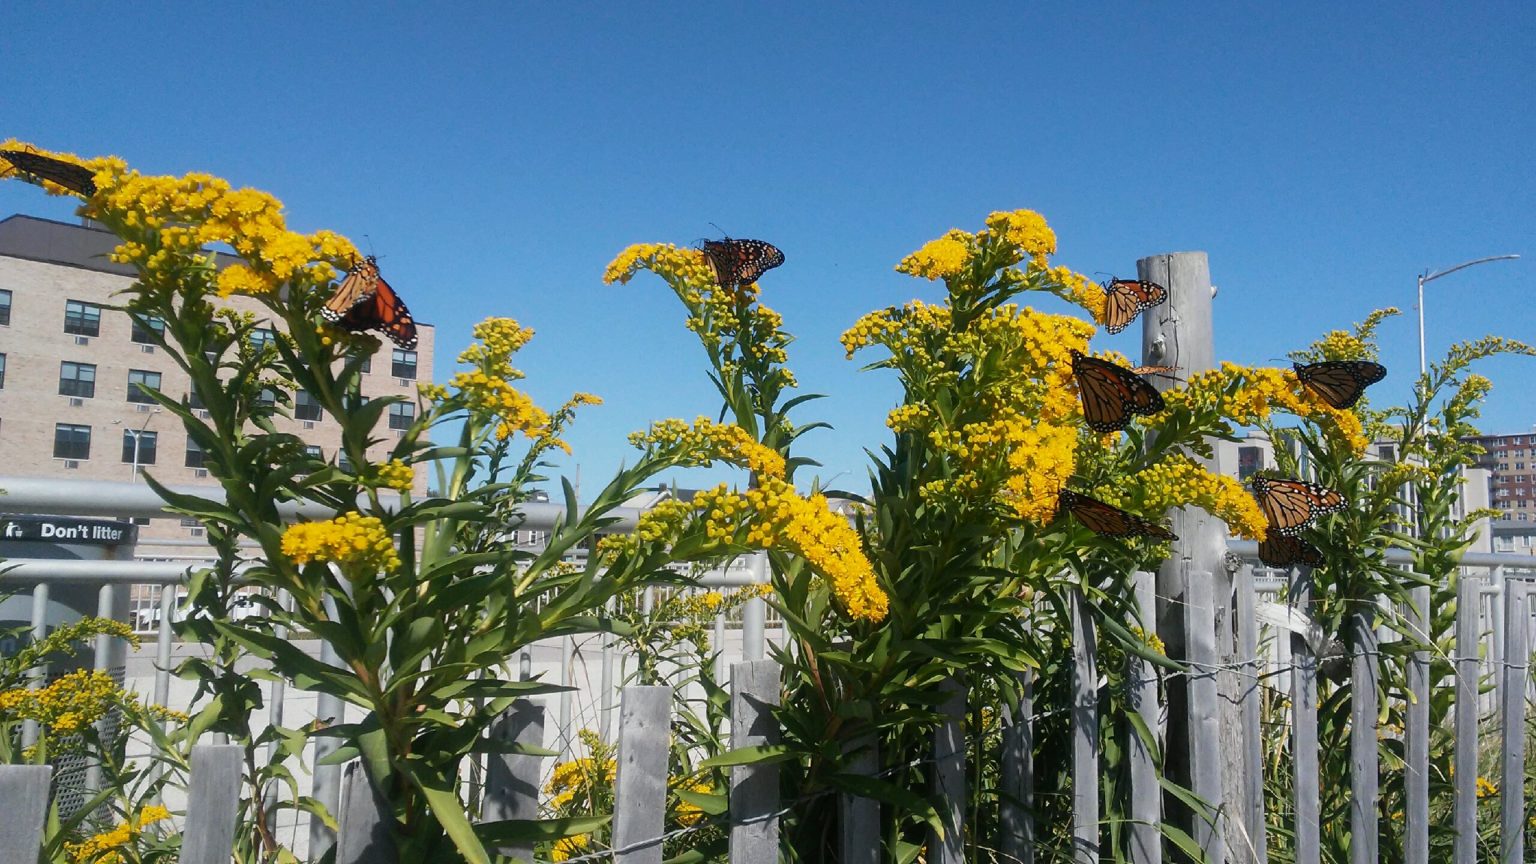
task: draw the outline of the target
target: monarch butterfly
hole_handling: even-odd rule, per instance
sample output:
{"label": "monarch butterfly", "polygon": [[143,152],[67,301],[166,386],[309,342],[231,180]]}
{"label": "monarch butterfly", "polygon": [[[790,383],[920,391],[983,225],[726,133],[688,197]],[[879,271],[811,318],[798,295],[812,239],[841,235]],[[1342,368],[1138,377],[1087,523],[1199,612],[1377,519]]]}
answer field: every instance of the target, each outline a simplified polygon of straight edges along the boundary
{"label": "monarch butterfly", "polygon": [[1085,419],[1091,429],[1103,433],[1125,429],[1133,415],[1152,415],[1164,409],[1164,402],[1158,391],[1134,371],[1107,361],[1087,356],[1072,349],[1072,368],[1078,383]]}
{"label": "monarch butterfly", "polygon": [[90,197],[96,193],[97,187],[94,181],[94,171],[86,167],[34,152],[15,150],[0,150],[0,156],[10,163],[19,171],[39,180],[48,180],[81,196]]}
{"label": "monarch butterfly", "polygon": [[1167,293],[1165,288],[1153,282],[1141,280],[1112,279],[1102,286],[1107,294],[1105,329],[1112,334],[1121,333],[1143,311],[1166,301]]}
{"label": "monarch butterfly", "polygon": [[1306,481],[1255,476],[1251,482],[1258,498],[1258,502],[1272,529],[1285,536],[1294,537],[1314,522],[1317,517],[1343,510],[1346,505],[1345,499],[1337,491]]}
{"label": "monarch butterfly", "polygon": [[702,250],[720,286],[747,285],[756,282],[763,273],[784,263],[785,257],[781,250],[769,243],[759,240],[727,238],[717,241],[704,240]]}
{"label": "monarch butterfly", "polygon": [[1315,567],[1323,564],[1324,560],[1320,551],[1312,544],[1298,537],[1272,533],[1258,546],[1258,554],[1261,562],[1271,567],[1286,568],[1299,564]]}
{"label": "monarch butterfly", "polygon": [[343,329],[352,332],[375,330],[382,332],[402,349],[413,349],[417,343],[417,330],[413,319],[405,304],[381,276],[374,256],[368,256],[365,260],[354,265],[323,306],[322,313],[326,320]]}
{"label": "monarch butterfly", "polygon": [[1383,379],[1387,371],[1383,365],[1370,361],[1357,360],[1353,361],[1327,361],[1309,364],[1292,364],[1299,379],[1335,409],[1348,409],[1353,407],[1362,396],[1365,388]]}
{"label": "monarch butterfly", "polygon": [[1148,537],[1159,540],[1170,541],[1177,539],[1175,535],[1160,525],[1082,494],[1064,489],[1060,493],[1058,514],[1064,509],[1091,530],[1103,536],[1118,537]]}

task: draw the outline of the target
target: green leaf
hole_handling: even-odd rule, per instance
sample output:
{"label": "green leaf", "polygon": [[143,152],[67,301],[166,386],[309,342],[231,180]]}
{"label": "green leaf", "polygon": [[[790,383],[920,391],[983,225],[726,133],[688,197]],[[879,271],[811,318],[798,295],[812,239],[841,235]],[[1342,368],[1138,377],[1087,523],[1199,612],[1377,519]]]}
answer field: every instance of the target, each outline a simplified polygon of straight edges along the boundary
{"label": "green leaf", "polygon": [[453,781],[408,761],[405,765],[405,772],[422,792],[437,819],[460,852],[472,864],[490,864],[490,858],[475,831],[454,788]]}
{"label": "green leaf", "polygon": [[733,749],[702,761],[696,766],[699,770],[740,765],[761,764],[784,761],[796,758],[798,754],[792,751],[786,744],[764,744]]}
{"label": "green leaf", "polygon": [[478,826],[477,831],[482,841],[490,845],[508,845],[516,843],[530,843],[547,842],[594,832],[607,826],[612,820],[612,815],[602,815],[533,820],[506,820],[484,823]]}

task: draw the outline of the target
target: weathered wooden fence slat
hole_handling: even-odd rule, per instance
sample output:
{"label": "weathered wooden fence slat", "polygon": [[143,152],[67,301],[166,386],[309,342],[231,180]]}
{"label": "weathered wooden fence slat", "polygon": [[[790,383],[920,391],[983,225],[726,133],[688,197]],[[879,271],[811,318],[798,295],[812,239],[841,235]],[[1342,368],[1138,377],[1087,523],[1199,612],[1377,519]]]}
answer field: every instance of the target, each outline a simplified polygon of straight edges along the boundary
{"label": "weathered wooden fence slat", "polygon": [[1095,627],[1081,587],[1074,587],[1071,608],[1073,665],[1071,722],[1073,747],[1072,766],[1073,808],[1073,860],[1082,864],[1095,864],[1099,859],[1099,796],[1098,677],[1095,646]]}
{"label": "weathered wooden fence slat", "polygon": [[1407,686],[1410,700],[1406,710],[1405,743],[1406,748],[1404,845],[1406,864],[1429,864],[1429,752],[1431,681],[1428,649],[1431,593],[1428,586],[1418,586],[1411,590],[1408,618],[1419,645],[1412,653],[1407,664]]}
{"label": "weathered wooden fence slat", "polygon": [[1475,864],[1477,844],[1477,802],[1479,689],[1481,635],[1478,627],[1481,610],[1480,579],[1463,574],[1458,582],[1455,652],[1456,684],[1454,762],[1454,821],[1456,833],[1454,857],[1456,864]]}
{"label": "weathered wooden fence slat", "polygon": [[[1316,659],[1303,634],[1291,634],[1292,668],[1292,731],[1295,864],[1320,864],[1321,857],[1317,701],[1317,674]],[[1311,599],[1311,578],[1309,569],[1305,568],[1295,577],[1292,594],[1295,607],[1305,612],[1310,612]]]}
{"label": "weathered wooden fence slat", "polygon": [[192,750],[185,829],[179,861],[183,864],[228,864],[233,849],[243,777],[244,746],[235,744],[196,745]]}
{"label": "weathered wooden fence slat", "polygon": [[[518,753],[494,753],[488,758],[482,816],[487,821],[537,819],[542,756]],[[490,736],[493,740],[535,748],[542,747],[544,738],[545,708],[531,700],[521,699],[505,712],[491,728]],[[496,852],[513,860],[532,864],[534,852],[531,842],[500,847]]]}
{"label": "weathered wooden fence slat", "polygon": [[660,864],[663,856],[662,836],[664,825],[670,740],[671,689],[664,686],[631,686],[623,689],[619,717],[619,734],[615,783],[615,810],[613,824],[613,859],[620,864]]}
{"label": "weathered wooden fence slat", "polygon": [[1034,864],[1035,826],[1032,810],[1034,801],[1034,776],[1033,673],[1023,672],[1018,675],[1019,698],[1015,703],[1006,707],[1005,725],[1002,738],[1001,767],[1000,835],[999,846],[1006,860]]}
{"label": "weathered wooden fence slat", "polygon": [[1526,680],[1528,670],[1529,582],[1521,579],[1506,579],[1505,656],[1501,693],[1501,726],[1503,734],[1501,792],[1501,861],[1505,864],[1522,864],[1524,853],[1524,831],[1526,826],[1524,791]]}
{"label": "weathered wooden fence slat", "polygon": [[1246,843],[1243,850],[1234,850],[1236,861],[1250,861],[1254,864],[1267,864],[1267,829],[1264,816],[1263,742],[1261,722],[1262,695],[1261,668],[1258,651],[1258,625],[1256,613],[1256,593],[1253,583],[1253,567],[1245,564],[1240,570],[1234,583],[1236,636],[1238,655],[1242,661],[1240,669],[1240,714],[1242,726],[1242,744],[1246,753],[1245,764],[1254,767],[1246,773],[1241,823],[1245,831]]}
{"label": "weathered wooden fence slat", "polygon": [[[777,763],[735,766],[731,768],[729,802],[731,819],[730,864],[777,864],[779,857],[780,818],[774,814],[779,808],[779,767]],[[772,709],[779,705],[782,687],[780,665],[772,660],[756,660],[733,665],[731,676],[731,748],[778,744],[780,737],[778,724]]]}
{"label": "weathered wooden fence slat", "polygon": [[934,864],[963,864],[965,831],[964,820],[966,797],[965,775],[966,771],[966,741],[964,733],[964,721],[967,703],[965,686],[953,678],[942,683],[941,689],[948,695],[938,709],[942,719],[931,737],[933,768],[931,786],[934,795],[942,804],[941,816],[945,822],[942,832],[930,826],[928,837],[928,861]]}
{"label": "weathered wooden fence slat", "polygon": [[[1158,780],[1159,747],[1149,747],[1140,735],[1132,733],[1129,743],[1130,800],[1129,852],[1132,864],[1161,864],[1161,806],[1162,790]],[[1131,703],[1147,732],[1154,736],[1158,734],[1159,716],[1158,683],[1154,667],[1149,661],[1130,655],[1128,675],[1132,682],[1130,696]],[[1135,591],[1141,626],[1148,633],[1154,632],[1156,616],[1156,574],[1142,571],[1135,574]]]}
{"label": "weathered wooden fence slat", "polygon": [[371,780],[363,765],[355,760],[346,766],[343,776],[337,827],[335,864],[398,864],[398,855],[390,828],[393,814],[389,803]]}
{"label": "weathered wooden fence slat", "polygon": [[[879,864],[881,852],[880,818],[880,806],[878,801],[841,792],[839,796],[840,842],[841,861],[853,864]],[[879,769],[879,754],[877,740],[872,735],[856,737],[845,744],[845,771],[851,774],[874,777]]]}
{"label": "weathered wooden fence slat", "polygon": [[49,802],[52,767],[45,765],[0,765],[0,814],[5,814],[0,820],[0,864],[37,864],[41,848],[43,830]]}
{"label": "weathered wooden fence slat", "polygon": [[1377,735],[1377,720],[1379,712],[1379,650],[1374,609],[1356,612],[1350,619],[1350,639],[1352,644],[1350,753],[1351,757],[1350,844],[1350,861],[1354,864],[1378,864],[1379,755]]}
{"label": "weathered wooden fence slat", "polygon": [[1211,861],[1225,861],[1225,834],[1221,822],[1226,817],[1221,767],[1222,730],[1218,711],[1221,703],[1216,671],[1219,660],[1215,627],[1214,573],[1196,570],[1190,574],[1185,612],[1185,632],[1188,640],[1187,657],[1193,669],[1188,679],[1188,727],[1192,791],[1206,804],[1210,812],[1195,815],[1194,838]]}

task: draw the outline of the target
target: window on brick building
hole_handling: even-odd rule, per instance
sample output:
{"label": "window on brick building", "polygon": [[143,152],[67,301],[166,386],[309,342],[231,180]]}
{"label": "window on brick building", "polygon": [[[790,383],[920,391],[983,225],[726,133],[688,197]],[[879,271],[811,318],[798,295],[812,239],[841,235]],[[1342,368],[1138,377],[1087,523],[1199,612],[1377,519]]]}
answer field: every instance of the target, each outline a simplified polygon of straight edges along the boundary
{"label": "window on brick building", "polygon": [[73,397],[86,398],[94,397],[96,373],[96,365],[66,361],[61,363],[59,386],[59,394]]}
{"label": "window on brick building", "polygon": [[55,429],[54,457],[74,460],[90,458],[91,426],[57,423]]}
{"label": "window on brick building", "polygon": [[143,370],[130,370],[128,376],[127,401],[137,403],[154,404],[155,400],[149,395],[148,390],[160,390],[163,375],[158,372]]}
{"label": "window on brick building", "polygon": [[86,336],[98,336],[100,331],[101,307],[97,305],[80,301],[68,300],[66,304],[64,332],[70,334]]}

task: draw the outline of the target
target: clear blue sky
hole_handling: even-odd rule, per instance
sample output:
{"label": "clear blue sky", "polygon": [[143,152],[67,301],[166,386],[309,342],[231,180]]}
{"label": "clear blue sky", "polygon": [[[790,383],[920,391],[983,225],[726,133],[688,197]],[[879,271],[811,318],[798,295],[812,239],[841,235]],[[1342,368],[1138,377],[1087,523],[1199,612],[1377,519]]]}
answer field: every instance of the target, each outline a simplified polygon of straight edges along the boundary
{"label": "clear blue sky", "polygon": [[[717,4],[433,4],[248,4],[211,19],[202,4],[89,6],[10,0],[0,38],[0,132],[84,154],[117,153],[147,172],[207,170],[279,195],[297,229],[334,228],[372,246],[419,319],[437,325],[440,381],[478,318],[509,314],[540,333],[520,359],[535,398],[552,405],[577,388],[604,396],[570,435],[588,484],[631,455],[622,437],[653,419],[717,411],[697,347],[659,279],[603,286],[601,267],[631,241],[691,242],[717,232],[768,239],[787,251],[787,264],[763,279],[764,296],[798,337],[790,358],[805,391],[830,394],[798,415],[838,427],[802,440],[840,485],[862,486],[863,448],[885,441],[883,417],[898,396],[893,380],[843,360],[836,336],[863,312],[937,291],[890,269],[902,255],[951,226],[974,228],[988,210],[1027,207],[1044,212],[1061,237],[1058,261],[1085,272],[1133,273],[1136,258],[1169,251],[1207,250],[1216,284],[1218,356],[1263,363],[1387,304],[1405,309],[1383,332],[1390,376],[1374,393],[1400,401],[1417,364],[1413,282],[1418,272],[1489,254],[1520,252],[1525,260],[1477,267],[1433,284],[1428,305],[1430,354],[1489,331],[1536,341],[1536,51],[1536,7],[1531,4],[1322,4],[915,5]],[[1490,432],[1526,431],[1536,420],[1536,358],[1485,364],[1496,385],[1483,425]],[[69,207],[21,184],[0,184],[0,210],[69,219]],[[1101,343],[1135,353],[1139,327]]]}

